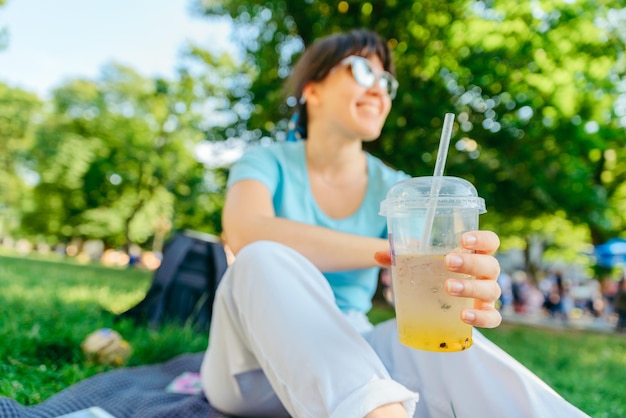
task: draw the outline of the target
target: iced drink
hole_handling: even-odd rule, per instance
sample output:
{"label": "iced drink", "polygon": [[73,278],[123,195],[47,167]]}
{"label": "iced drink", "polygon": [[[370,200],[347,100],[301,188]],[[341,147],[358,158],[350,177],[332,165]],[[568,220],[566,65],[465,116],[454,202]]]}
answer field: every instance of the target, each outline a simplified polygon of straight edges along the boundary
{"label": "iced drink", "polygon": [[411,347],[431,351],[460,351],[472,346],[472,327],[460,320],[460,311],[464,308],[472,307],[473,300],[465,298],[453,297],[447,294],[443,287],[446,278],[472,278],[472,276],[450,272],[444,267],[444,255],[401,255],[395,257],[395,264],[392,268],[392,272],[399,339],[404,344]]}
{"label": "iced drink", "polygon": [[476,190],[472,184],[461,178],[441,176],[412,178],[399,182],[388,191],[386,200],[381,203],[381,214],[387,217],[392,263],[391,272],[397,323],[400,342],[410,347],[423,350],[443,352],[463,351],[472,345],[472,327],[461,320],[461,310],[473,307],[474,299],[450,296],[444,289],[445,281],[450,278],[473,279],[472,276],[451,272],[445,268],[444,257],[451,252],[466,252],[459,246],[464,232],[478,229],[478,214],[485,212],[483,199],[477,196]]}

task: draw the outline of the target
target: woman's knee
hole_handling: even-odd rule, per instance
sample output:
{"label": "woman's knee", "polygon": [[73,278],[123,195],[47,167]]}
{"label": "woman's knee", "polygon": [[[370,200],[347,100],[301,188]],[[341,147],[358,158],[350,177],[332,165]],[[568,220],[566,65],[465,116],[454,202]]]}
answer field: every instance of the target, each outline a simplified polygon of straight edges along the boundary
{"label": "woman's knee", "polygon": [[309,289],[321,289],[326,294],[333,298],[332,291],[327,281],[320,271],[303,255],[291,248],[281,243],[270,241],[258,241],[247,245],[240,250],[235,261],[231,267],[232,283],[233,288],[245,291],[256,289],[261,292],[269,291],[278,293],[291,292],[295,289],[305,287]]}
{"label": "woman's knee", "polygon": [[262,265],[284,253],[295,253],[295,251],[284,245],[278,242],[262,240],[253,242],[245,246],[239,251],[235,260],[239,264],[258,264]]}

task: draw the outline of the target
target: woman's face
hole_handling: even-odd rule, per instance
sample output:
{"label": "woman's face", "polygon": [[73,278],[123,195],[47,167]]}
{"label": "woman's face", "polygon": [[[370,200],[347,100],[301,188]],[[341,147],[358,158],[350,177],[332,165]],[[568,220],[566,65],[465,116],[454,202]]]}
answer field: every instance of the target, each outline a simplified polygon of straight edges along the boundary
{"label": "woman's face", "polygon": [[[383,126],[391,108],[391,98],[385,89],[381,88],[377,81],[372,87],[365,87],[358,83],[353,76],[349,65],[338,65],[322,81],[309,84],[305,90],[309,123],[323,123],[328,128],[341,135],[366,141],[370,141],[379,137]],[[381,60],[375,54],[366,58],[377,76],[384,71]]]}

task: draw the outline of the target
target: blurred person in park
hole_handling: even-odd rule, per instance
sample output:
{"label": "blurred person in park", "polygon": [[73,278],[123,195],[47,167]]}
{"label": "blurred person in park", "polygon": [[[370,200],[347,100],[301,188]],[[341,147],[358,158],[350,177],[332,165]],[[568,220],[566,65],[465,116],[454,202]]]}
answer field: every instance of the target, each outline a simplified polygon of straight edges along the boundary
{"label": "blurred person in park", "polygon": [[519,313],[526,313],[528,309],[528,304],[531,297],[531,285],[528,278],[527,273],[521,270],[518,270],[513,273],[512,278],[511,290],[513,301],[514,312]]}
{"label": "blurred person in park", "polygon": [[601,292],[605,301],[605,315],[609,317],[613,316],[615,313],[615,300],[619,286],[619,281],[616,281],[610,278],[606,278],[602,279],[598,279],[601,284]]}
{"label": "blurred person in park", "polygon": [[555,274],[548,278],[548,288],[544,295],[544,301],[543,306],[547,311],[551,318],[559,318],[564,321],[568,321],[568,304],[566,287],[562,272],[556,272]]}
{"label": "blurred person in park", "polygon": [[605,307],[606,305],[603,296],[600,281],[593,279],[588,279],[586,283],[589,290],[589,296],[586,303],[586,306],[583,306],[583,309],[587,310],[591,314],[593,318],[600,319],[605,315]]}
{"label": "blurred person in park", "polygon": [[626,333],[626,270],[622,271],[622,276],[619,282],[617,292],[615,296],[614,303],[614,309],[617,315],[616,331],[620,333]]}
{"label": "blurred person in park", "polygon": [[[558,395],[541,380],[475,330],[473,347],[459,353],[435,353],[411,349],[399,343],[395,319],[373,326],[367,318],[380,269],[389,267],[391,260],[385,218],[378,214],[379,205],[394,182],[410,177],[389,167],[362,149],[363,143],[379,137],[397,88],[391,54],[385,41],[369,30],[358,30],[322,37],[305,50],[290,77],[291,97],[297,98],[296,113],[288,140],[248,149],[230,171],[222,223],[235,258],[222,279],[216,297],[208,347],[201,369],[202,388],[211,404],[222,411],[239,416],[306,417],[481,417],[488,416],[573,418],[587,416]],[[496,234],[485,230],[465,233],[460,244],[470,252],[448,254],[445,259],[448,270],[475,276],[476,280],[447,280],[446,289],[451,295],[475,299],[474,309],[465,309],[458,320],[477,327],[497,327],[502,319],[494,305],[501,293],[496,281],[501,268],[493,255],[500,243]]]}

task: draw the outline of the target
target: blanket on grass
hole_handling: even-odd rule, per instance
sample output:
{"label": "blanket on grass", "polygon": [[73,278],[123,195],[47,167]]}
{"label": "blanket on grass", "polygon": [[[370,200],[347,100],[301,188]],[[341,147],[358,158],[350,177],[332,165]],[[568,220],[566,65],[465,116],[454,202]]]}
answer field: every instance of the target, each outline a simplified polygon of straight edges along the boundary
{"label": "blanket on grass", "polygon": [[181,355],[161,364],[123,368],[92,376],[77,383],[56,394],[39,404],[26,406],[6,397],[0,397],[0,418],[51,418],[94,406],[99,406],[117,418],[229,418],[214,409],[203,394],[190,395],[166,392],[166,388],[175,378],[186,372],[199,372],[204,353],[194,353]]}

